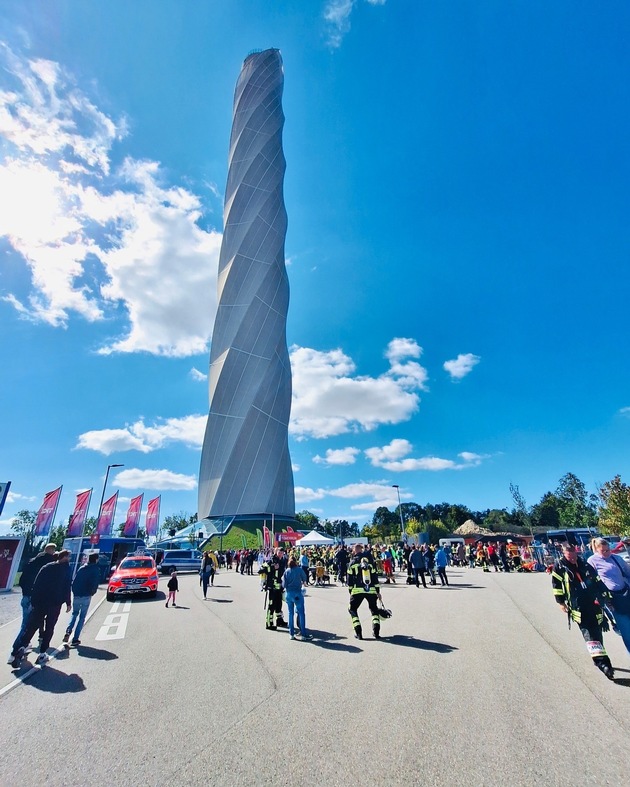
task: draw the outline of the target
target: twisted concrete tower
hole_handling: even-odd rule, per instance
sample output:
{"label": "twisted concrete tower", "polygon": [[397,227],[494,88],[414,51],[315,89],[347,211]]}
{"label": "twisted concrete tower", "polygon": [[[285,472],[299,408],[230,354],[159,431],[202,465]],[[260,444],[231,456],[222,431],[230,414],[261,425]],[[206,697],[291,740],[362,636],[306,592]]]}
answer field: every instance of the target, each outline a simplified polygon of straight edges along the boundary
{"label": "twisted concrete tower", "polygon": [[250,54],[245,60],[236,86],[224,213],[224,233],[220,255],[218,281],[218,308],[211,344],[209,384],[210,410],[203,444],[199,480],[198,517],[268,518],[272,515],[293,518],[295,514],[294,485],[288,446],[288,427],[292,392],[291,373],[286,340],[286,322],[289,292],[284,253],[287,218],[283,198],[284,156],[282,148],[283,112],[281,102],[283,87],[283,67],[279,50],[273,49]]}

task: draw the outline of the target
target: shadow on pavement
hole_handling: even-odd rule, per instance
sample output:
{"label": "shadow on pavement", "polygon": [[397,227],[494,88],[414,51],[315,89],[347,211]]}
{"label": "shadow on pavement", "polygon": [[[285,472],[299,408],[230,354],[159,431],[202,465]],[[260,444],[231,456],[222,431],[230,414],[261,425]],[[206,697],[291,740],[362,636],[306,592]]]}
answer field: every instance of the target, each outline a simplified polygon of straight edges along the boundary
{"label": "shadow on pavement", "polygon": [[233,599],[224,599],[210,598],[205,599],[214,603],[233,603]]}
{"label": "shadow on pavement", "polygon": [[345,639],[333,633],[318,630],[308,629],[313,638],[308,640],[309,644],[325,649],[336,651],[352,653],[361,653],[362,649],[354,645],[344,643],[336,640],[340,640]]}
{"label": "shadow on pavement", "polygon": [[617,685],[623,686],[625,687],[630,688],[630,679],[626,678],[615,678],[613,682]]}
{"label": "shadow on pavement", "polygon": [[173,608],[184,610],[189,610],[190,608],[186,606],[180,605],[173,605]]}
{"label": "shadow on pavement", "polygon": [[455,647],[447,644],[417,639],[413,637],[404,635],[393,635],[391,636],[381,636],[381,641],[394,645],[414,648],[424,650],[429,650],[441,653],[449,653],[459,649]]}
{"label": "shadow on pavement", "polygon": [[81,677],[76,674],[68,674],[54,669],[48,665],[40,670],[38,674],[34,675],[29,683],[35,688],[39,690],[55,694],[74,693],[85,691],[86,687]]}
{"label": "shadow on pavement", "polygon": [[119,658],[115,653],[105,650],[87,646],[80,645],[75,648],[79,656],[98,660],[114,660]]}
{"label": "shadow on pavement", "polygon": [[446,586],[437,586],[439,589],[454,590],[467,588],[465,589],[485,589],[484,587],[463,583],[459,583],[455,585],[451,584]]}

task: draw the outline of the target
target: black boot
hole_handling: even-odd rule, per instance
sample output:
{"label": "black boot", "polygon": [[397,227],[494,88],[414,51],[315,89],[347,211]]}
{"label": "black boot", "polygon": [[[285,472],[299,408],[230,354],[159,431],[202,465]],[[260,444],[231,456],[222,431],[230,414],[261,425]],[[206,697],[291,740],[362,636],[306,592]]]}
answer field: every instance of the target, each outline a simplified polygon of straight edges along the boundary
{"label": "black boot", "polygon": [[373,627],[373,635],[375,639],[380,639],[380,625],[378,624],[374,624]]}
{"label": "black boot", "polygon": [[357,626],[354,630],[354,635],[356,639],[362,640],[362,630],[361,626]]}
{"label": "black boot", "polygon": [[614,680],[614,670],[608,656],[600,656],[594,658],[595,665],[602,671],[609,680]]}

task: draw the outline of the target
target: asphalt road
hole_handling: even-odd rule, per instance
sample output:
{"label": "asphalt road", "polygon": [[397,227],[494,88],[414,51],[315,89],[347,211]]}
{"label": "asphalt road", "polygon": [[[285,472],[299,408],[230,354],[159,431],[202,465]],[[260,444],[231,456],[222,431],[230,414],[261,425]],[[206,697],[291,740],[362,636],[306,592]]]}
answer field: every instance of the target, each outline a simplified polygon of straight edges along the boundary
{"label": "asphalt road", "polygon": [[[221,571],[205,602],[196,575],[181,575],[177,609],[165,609],[164,598],[111,603],[99,593],[77,650],[63,651],[43,669],[13,671],[5,664],[0,685],[0,786],[34,785],[280,785],[381,783],[407,785],[619,785],[627,782],[627,755],[630,736],[630,659],[619,637],[610,632],[605,640],[619,679],[610,683],[591,663],[578,629],[570,630],[552,598],[548,575],[485,574],[478,569],[450,569],[451,587],[383,586],[383,597],[395,616],[383,624],[382,641],[353,639],[347,608],[347,590],[340,586],[309,588],[306,602],[308,627],[315,636],[311,642],[291,641],[286,631],[269,632],[264,629],[263,597],[256,578]],[[19,623],[0,623],[0,645],[7,656]],[[66,618],[62,612],[53,646],[60,644]],[[366,633],[371,629],[366,605],[360,611]]]}

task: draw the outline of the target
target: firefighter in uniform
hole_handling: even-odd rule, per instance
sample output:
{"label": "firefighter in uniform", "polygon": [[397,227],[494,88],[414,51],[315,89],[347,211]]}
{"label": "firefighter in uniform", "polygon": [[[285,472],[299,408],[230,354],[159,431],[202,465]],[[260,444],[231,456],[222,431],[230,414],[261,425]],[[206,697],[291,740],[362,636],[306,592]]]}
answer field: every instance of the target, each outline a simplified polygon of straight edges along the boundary
{"label": "firefighter in uniform", "polygon": [[380,591],[377,572],[374,566],[362,552],[361,546],[356,544],[354,550],[354,556],[348,568],[347,581],[350,597],[349,612],[351,617],[355,638],[362,639],[362,629],[360,620],[358,616],[358,609],[364,599],[367,600],[372,616],[372,624],[373,634],[376,639],[380,639],[380,617],[377,602],[380,597]]}
{"label": "firefighter in uniform", "polygon": [[610,602],[610,594],[592,567],[578,555],[575,546],[565,543],[562,547],[562,557],[554,563],[551,576],[553,593],[556,601],[567,614],[570,628],[572,620],[578,625],[594,663],[610,680],[614,680],[614,670],[603,644],[603,631],[609,629],[603,610],[603,605]]}
{"label": "firefighter in uniform", "polygon": [[275,630],[279,627],[287,627],[287,622],[283,619],[282,604],[283,600],[282,583],[282,576],[285,568],[282,550],[278,549],[272,557],[262,564],[258,572],[261,577],[262,588],[266,591],[267,595],[266,614],[266,629]]}

